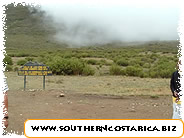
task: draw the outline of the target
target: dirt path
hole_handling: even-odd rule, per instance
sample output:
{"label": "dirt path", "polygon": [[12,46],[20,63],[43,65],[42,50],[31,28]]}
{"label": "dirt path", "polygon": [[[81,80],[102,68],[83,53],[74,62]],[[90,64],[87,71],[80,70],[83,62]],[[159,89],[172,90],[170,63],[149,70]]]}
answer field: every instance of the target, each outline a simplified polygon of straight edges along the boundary
{"label": "dirt path", "polygon": [[[100,95],[93,95],[76,93],[67,91],[63,92],[53,90],[51,91],[39,91],[33,92],[13,91],[9,91],[9,125],[7,131],[10,132],[11,130],[19,133],[20,135],[24,130],[24,121],[27,119],[142,119],[166,119],[171,118],[172,114],[172,102],[170,96],[159,96],[159,98],[152,98],[149,96],[124,96],[120,97],[116,96]],[[62,92],[66,95],[63,97],[59,97]]]}

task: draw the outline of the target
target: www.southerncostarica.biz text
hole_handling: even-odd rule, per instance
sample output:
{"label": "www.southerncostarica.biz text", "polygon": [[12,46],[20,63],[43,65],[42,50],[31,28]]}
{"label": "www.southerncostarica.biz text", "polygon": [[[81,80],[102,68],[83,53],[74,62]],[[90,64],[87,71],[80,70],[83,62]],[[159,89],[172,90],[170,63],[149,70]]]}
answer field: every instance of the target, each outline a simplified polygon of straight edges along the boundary
{"label": "www.southerncostarica.biz text", "polygon": [[159,127],[155,126],[114,126],[116,127],[112,126],[105,125],[103,126],[80,126],[70,125],[68,126],[58,126],[60,127],[54,126],[31,126],[31,129],[34,131],[98,131],[102,132],[105,131],[176,131],[176,126],[163,126]]}

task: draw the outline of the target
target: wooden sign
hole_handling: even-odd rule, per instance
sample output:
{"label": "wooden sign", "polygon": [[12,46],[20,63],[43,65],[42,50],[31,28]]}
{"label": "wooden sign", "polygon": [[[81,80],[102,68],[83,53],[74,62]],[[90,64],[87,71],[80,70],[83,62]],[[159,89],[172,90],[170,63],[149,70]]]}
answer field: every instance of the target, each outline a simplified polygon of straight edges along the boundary
{"label": "wooden sign", "polygon": [[49,70],[49,67],[43,64],[42,64],[35,62],[28,62],[18,70],[18,75],[20,76],[24,76],[24,91],[26,88],[26,76],[43,76],[43,89],[45,89],[45,76],[50,76],[52,75],[52,71]]}
{"label": "wooden sign", "polygon": [[52,75],[52,71],[49,70],[49,67],[43,64],[40,64],[36,62],[35,63],[31,62],[29,62],[27,63],[18,70],[18,75],[21,76],[26,76],[24,75],[29,76],[50,76]]}

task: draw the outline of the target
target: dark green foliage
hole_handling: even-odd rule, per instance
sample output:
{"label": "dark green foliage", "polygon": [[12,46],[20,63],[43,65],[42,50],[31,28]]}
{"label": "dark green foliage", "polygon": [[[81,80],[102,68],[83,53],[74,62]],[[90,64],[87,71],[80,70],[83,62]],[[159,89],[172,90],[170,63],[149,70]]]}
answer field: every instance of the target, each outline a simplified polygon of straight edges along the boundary
{"label": "dark green foliage", "polygon": [[110,74],[113,75],[121,75],[122,74],[122,70],[121,66],[119,66],[115,64],[111,66],[110,69]]}
{"label": "dark green foliage", "polygon": [[52,58],[47,64],[50,68],[54,74],[59,75],[94,75],[95,72],[94,71],[91,67],[86,65],[85,62],[76,58],[73,58],[65,59],[58,56],[56,56]]}
{"label": "dark green foliage", "polygon": [[118,65],[123,66],[128,66],[129,64],[128,60],[127,60],[123,58],[122,58],[116,61],[117,66]]}
{"label": "dark green foliage", "polygon": [[152,61],[156,61],[156,60],[159,56],[155,53],[154,53],[150,55],[150,58],[154,60]]}
{"label": "dark green foliage", "polygon": [[134,59],[130,59],[129,64],[131,66],[143,66],[144,64],[143,60],[142,62],[140,58],[132,58]]}
{"label": "dark green foliage", "polygon": [[164,78],[170,78],[172,73],[174,72],[176,67],[176,63],[168,58],[163,57],[155,64],[154,65],[150,70],[150,77],[155,78],[159,78],[157,77]]}
{"label": "dark green foliage", "polygon": [[136,66],[138,67],[134,66],[129,66],[127,67],[126,68],[126,74],[129,76],[140,76],[143,70],[141,69],[143,68]]}
{"label": "dark green foliage", "polygon": [[10,65],[6,65],[5,71],[8,72],[13,70],[13,67]]}
{"label": "dark green foliage", "polygon": [[97,63],[98,61],[93,59],[89,59],[88,61],[87,59],[87,63],[93,65],[97,65]]}
{"label": "dark green foliage", "polygon": [[139,77],[144,78],[148,78],[149,77],[149,73],[146,71],[142,71],[139,73]]}
{"label": "dark green foliage", "polygon": [[13,62],[10,56],[6,55],[5,54],[5,58],[3,60],[4,64],[11,65],[13,65]]}
{"label": "dark green foliage", "polygon": [[17,61],[17,65],[23,66],[27,61],[28,60],[22,59],[21,59]]}
{"label": "dark green foliage", "polygon": [[19,57],[28,57],[33,55],[27,53],[21,52],[23,53],[18,53],[14,56]]}
{"label": "dark green foliage", "polygon": [[145,63],[143,66],[143,68],[150,68],[151,67],[151,63]]}
{"label": "dark green foliage", "polygon": [[95,70],[90,67],[91,66],[86,65],[85,66],[82,71],[82,75],[89,76],[90,75],[94,75],[95,74]]}
{"label": "dark green foliage", "polygon": [[107,66],[112,64],[110,63],[108,63],[105,59],[101,59],[98,64],[99,65],[103,66],[101,65],[107,65]]}
{"label": "dark green foliage", "polygon": [[34,61],[34,58],[30,57],[26,57],[25,60],[30,61]]}

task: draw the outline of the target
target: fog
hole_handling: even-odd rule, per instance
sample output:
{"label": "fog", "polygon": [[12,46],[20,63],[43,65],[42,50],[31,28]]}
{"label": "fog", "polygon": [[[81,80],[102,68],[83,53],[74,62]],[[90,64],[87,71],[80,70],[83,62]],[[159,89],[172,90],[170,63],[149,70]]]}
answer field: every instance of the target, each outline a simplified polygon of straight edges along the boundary
{"label": "fog", "polygon": [[51,24],[56,30],[56,34],[52,36],[59,42],[66,43],[69,45],[83,46],[87,45],[104,44],[115,42],[127,42],[138,41],[175,40],[179,39],[177,31],[178,24],[180,11],[177,1],[167,1],[161,3],[157,0],[148,2],[142,0],[138,0],[136,3],[131,0],[128,1],[124,0],[119,1],[119,0],[108,1],[98,0],[100,1],[92,0],[74,0],[70,0],[66,1],[62,0],[61,1],[49,3],[41,3],[41,10],[46,12],[45,18],[52,17],[47,19],[47,23]]}

